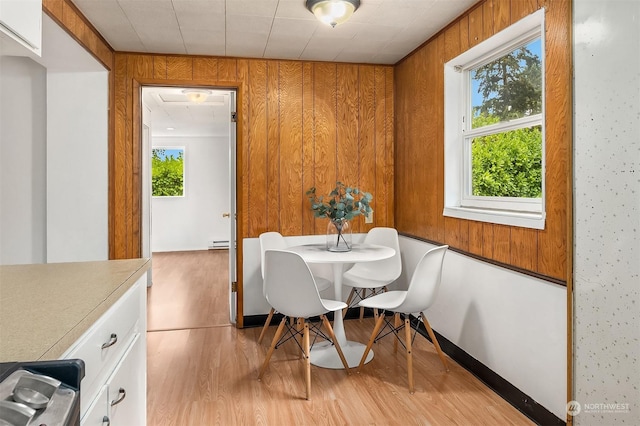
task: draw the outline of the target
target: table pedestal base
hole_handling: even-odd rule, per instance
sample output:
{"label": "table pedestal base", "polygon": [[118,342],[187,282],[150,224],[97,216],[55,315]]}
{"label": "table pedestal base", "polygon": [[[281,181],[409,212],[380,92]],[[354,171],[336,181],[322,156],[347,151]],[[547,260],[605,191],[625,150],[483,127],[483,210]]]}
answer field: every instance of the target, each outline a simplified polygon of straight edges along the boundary
{"label": "table pedestal base", "polygon": [[[323,343],[315,344],[310,351],[310,358],[311,364],[320,367],[332,369],[345,369],[342,363],[335,347],[329,343]],[[367,345],[352,341],[347,341],[341,348],[344,354],[346,361],[350,368],[357,367],[359,364],[365,349]],[[369,362],[374,358],[373,350],[369,350],[365,363]]]}

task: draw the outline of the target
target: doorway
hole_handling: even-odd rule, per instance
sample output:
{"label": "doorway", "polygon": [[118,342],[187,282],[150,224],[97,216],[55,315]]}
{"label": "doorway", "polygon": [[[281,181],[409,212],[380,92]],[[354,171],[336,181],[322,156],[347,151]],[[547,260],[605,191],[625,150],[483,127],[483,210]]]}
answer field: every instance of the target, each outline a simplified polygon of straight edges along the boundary
{"label": "doorway", "polygon": [[[180,286],[187,292],[191,291],[182,279],[185,275],[198,280],[198,268],[215,270],[217,274],[224,274],[223,286],[226,282],[228,324],[235,322],[236,300],[231,288],[236,272],[235,249],[235,219],[236,175],[235,170],[236,136],[234,115],[236,94],[234,90],[196,87],[142,86],[142,225],[142,256],[154,258],[153,268],[148,278],[148,287],[156,283],[156,277],[165,287],[167,279],[176,289],[169,290],[167,301],[188,303],[189,298],[180,296]],[[166,271],[167,262],[182,262],[192,265],[183,273],[174,271],[175,276],[157,276],[156,264],[163,264]],[[212,285],[220,285],[220,276],[207,280]],[[226,268],[218,267],[224,257]],[[220,295],[219,288],[210,295]],[[180,182],[176,183],[176,175],[180,175]],[[172,172],[168,178],[163,172]],[[199,309],[197,305],[187,309]],[[171,186],[168,191],[163,185]]]}

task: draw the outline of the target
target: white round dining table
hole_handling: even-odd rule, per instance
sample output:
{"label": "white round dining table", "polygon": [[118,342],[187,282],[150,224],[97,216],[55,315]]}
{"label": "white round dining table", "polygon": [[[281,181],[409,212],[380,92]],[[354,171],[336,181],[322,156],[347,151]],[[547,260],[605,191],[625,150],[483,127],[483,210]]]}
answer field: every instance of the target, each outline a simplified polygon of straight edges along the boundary
{"label": "white round dining table", "polygon": [[[376,261],[386,259],[395,255],[395,250],[391,247],[369,244],[353,244],[351,251],[343,252],[336,252],[328,251],[325,244],[309,244],[289,247],[286,250],[296,252],[308,263],[331,264],[333,272],[334,292],[335,300],[343,301],[342,288],[342,278],[345,264]],[[334,313],[334,322],[333,327],[335,335],[345,356],[349,367],[356,367],[359,363],[366,345],[358,342],[347,340],[345,332],[342,315],[339,311]],[[310,352],[311,364],[326,368],[343,369],[344,367],[333,345],[325,344],[315,344]],[[365,362],[369,362],[373,357],[373,351],[370,351]]]}

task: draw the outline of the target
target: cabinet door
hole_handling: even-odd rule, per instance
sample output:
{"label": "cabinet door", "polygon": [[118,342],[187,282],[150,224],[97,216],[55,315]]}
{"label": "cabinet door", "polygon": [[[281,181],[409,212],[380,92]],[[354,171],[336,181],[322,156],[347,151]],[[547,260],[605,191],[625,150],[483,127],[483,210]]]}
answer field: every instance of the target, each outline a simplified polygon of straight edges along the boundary
{"label": "cabinet door", "polygon": [[108,386],[103,386],[97,396],[93,401],[80,421],[82,426],[106,426],[109,424],[108,413]]}
{"label": "cabinet door", "polygon": [[146,356],[140,335],[138,333],[108,381],[109,418],[112,426],[146,425],[146,372],[144,368],[144,361],[142,357]]}
{"label": "cabinet door", "polygon": [[19,39],[37,53],[40,49],[41,45],[42,9],[42,0],[0,0],[0,24],[6,28],[5,32]]}

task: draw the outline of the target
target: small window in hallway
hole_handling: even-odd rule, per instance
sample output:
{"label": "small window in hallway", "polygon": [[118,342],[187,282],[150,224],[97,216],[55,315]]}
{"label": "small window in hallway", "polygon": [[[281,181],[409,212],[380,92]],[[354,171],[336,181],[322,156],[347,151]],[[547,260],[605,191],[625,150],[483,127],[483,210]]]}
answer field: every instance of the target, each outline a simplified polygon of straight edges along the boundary
{"label": "small window in hallway", "polygon": [[152,195],[155,197],[181,197],[185,195],[184,163],[185,159],[185,147],[154,147],[152,150]]}

